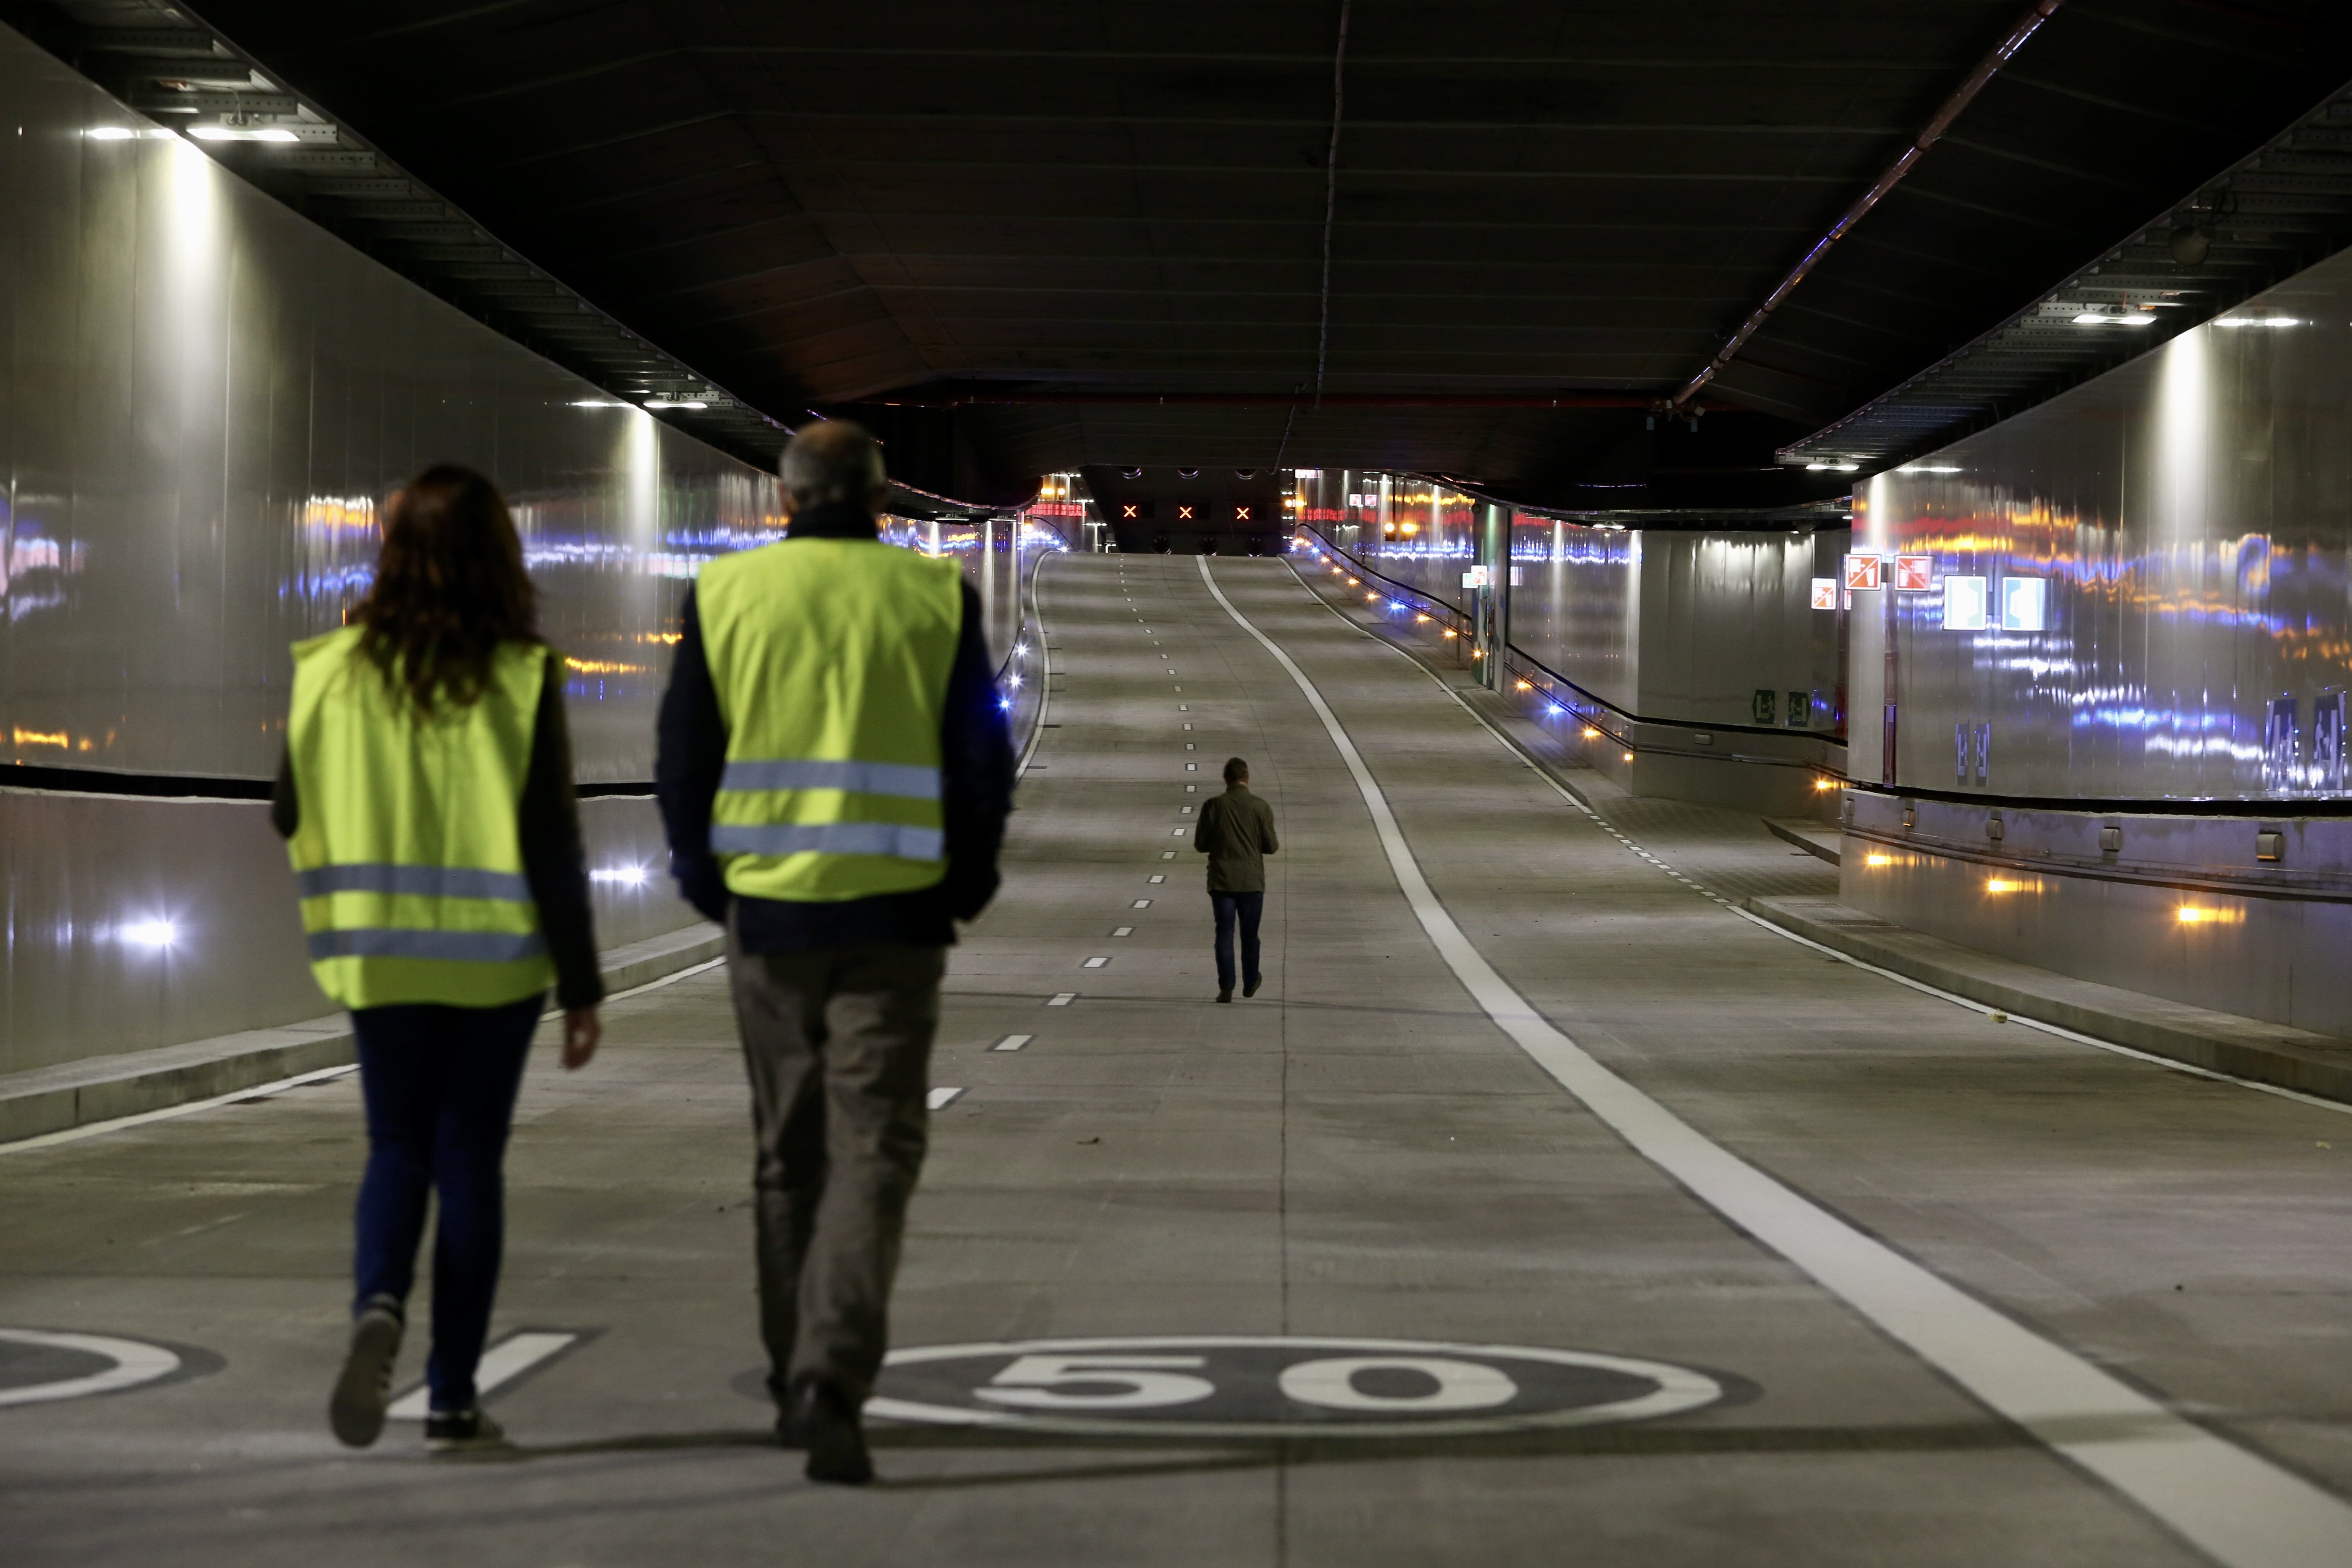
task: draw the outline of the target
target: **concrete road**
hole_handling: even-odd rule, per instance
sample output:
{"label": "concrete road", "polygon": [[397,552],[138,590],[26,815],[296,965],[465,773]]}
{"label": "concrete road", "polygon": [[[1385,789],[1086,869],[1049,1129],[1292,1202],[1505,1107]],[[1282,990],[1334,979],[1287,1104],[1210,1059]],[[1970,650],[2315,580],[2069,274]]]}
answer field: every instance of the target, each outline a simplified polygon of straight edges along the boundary
{"label": "concrete road", "polygon": [[[1581,811],[1425,672],[1319,602],[1284,563],[1215,562],[1228,613],[1192,559],[1076,556],[1047,568],[1052,722],[1024,785],[1002,899],[956,952],[934,1080],[943,1090],[893,1323],[901,1347],[979,1347],[896,1369],[883,1390],[910,1419],[877,1423],[879,1487],[814,1489],[767,1439],[751,1303],[746,1103],[719,973],[695,974],[614,1004],[605,1053],[577,1076],[535,1062],[509,1162],[509,1252],[496,1333],[551,1351],[490,1400],[517,1446],[495,1459],[428,1458],[412,1424],[352,1455],[325,1431],[362,1133],[351,1079],[0,1157],[0,1328],[121,1337],[178,1351],[174,1377],[82,1398],[8,1405],[9,1389],[87,1373],[104,1358],[0,1339],[0,1467],[10,1564],[806,1563],[1169,1564],[2263,1564],[2352,1561],[2352,1535],[2330,1536],[2352,1475],[2352,1212],[2346,1114],[2074,1046],[1911,991],[1758,927],[1709,893],[1823,889],[1829,870],[1738,815],[1622,799],[1586,774]],[[1276,810],[1261,995],[1218,1006],[1192,823],[1234,753]],[[2055,1388],[2124,1388],[2153,1414],[2063,1405],[2024,1420],[1973,1384],[2007,1365],[2057,1368]],[[1496,1020],[1495,995],[1519,996],[1604,1077],[1589,1100]],[[1666,1123],[1688,1130],[1679,1152],[1637,1143]],[[1501,994],[1465,986],[1470,962],[1490,965]],[[1411,900],[1400,847],[1434,902]]]}

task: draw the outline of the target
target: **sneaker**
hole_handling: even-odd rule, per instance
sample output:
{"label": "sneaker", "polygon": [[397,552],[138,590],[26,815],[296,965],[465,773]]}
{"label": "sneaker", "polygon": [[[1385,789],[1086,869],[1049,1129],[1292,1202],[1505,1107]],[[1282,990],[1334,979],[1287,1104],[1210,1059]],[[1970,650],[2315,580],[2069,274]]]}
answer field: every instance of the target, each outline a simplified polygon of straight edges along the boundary
{"label": "sneaker", "polygon": [[435,1448],[445,1451],[480,1448],[502,1445],[506,1441],[502,1428],[477,1405],[459,1412],[429,1411],[425,1425],[425,1437]]}
{"label": "sneaker", "polygon": [[336,1438],[348,1447],[363,1447],[373,1445],[380,1436],[386,1416],[393,1368],[403,1336],[404,1322],[398,1304],[386,1297],[371,1300],[354,1321],[347,1359],[331,1396],[330,1421]]}
{"label": "sneaker", "polygon": [[1231,987],[1220,988],[1215,999],[1218,1004],[1230,1004],[1233,998]]}
{"label": "sneaker", "polygon": [[860,1486],[873,1479],[874,1471],[863,1436],[858,1409],[836,1385],[820,1377],[810,1377],[801,1383],[788,1420],[807,1447],[806,1476],[812,1480]]}
{"label": "sneaker", "polygon": [[1255,996],[1261,987],[1263,982],[1261,978],[1248,980],[1243,989],[1243,995],[1246,998]]}

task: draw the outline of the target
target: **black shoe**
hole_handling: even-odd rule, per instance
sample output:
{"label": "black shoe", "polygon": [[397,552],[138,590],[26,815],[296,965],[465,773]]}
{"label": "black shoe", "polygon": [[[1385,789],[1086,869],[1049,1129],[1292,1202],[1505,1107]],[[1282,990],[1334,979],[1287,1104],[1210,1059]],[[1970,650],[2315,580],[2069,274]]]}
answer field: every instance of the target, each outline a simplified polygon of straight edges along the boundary
{"label": "black shoe", "polygon": [[502,1446],[506,1441],[502,1428],[476,1405],[459,1412],[428,1412],[425,1435],[434,1448],[445,1450],[477,1449]]}
{"label": "black shoe", "polygon": [[1234,999],[1231,987],[1225,987],[1220,989],[1215,998],[1216,1002],[1220,1004],[1229,1004]]}
{"label": "black shoe", "polygon": [[787,1421],[800,1435],[808,1453],[804,1472],[811,1480],[862,1486],[873,1479],[873,1468],[862,1433],[858,1409],[838,1387],[823,1378],[812,1377],[801,1382]]}
{"label": "black shoe", "polygon": [[364,1448],[379,1438],[386,1416],[392,1372],[404,1332],[404,1321],[398,1303],[388,1298],[376,1298],[355,1319],[346,1361],[331,1396],[330,1424],[337,1438],[346,1446]]}
{"label": "black shoe", "polygon": [[1243,995],[1246,998],[1255,996],[1262,986],[1263,982],[1262,977],[1248,980],[1243,989]]}

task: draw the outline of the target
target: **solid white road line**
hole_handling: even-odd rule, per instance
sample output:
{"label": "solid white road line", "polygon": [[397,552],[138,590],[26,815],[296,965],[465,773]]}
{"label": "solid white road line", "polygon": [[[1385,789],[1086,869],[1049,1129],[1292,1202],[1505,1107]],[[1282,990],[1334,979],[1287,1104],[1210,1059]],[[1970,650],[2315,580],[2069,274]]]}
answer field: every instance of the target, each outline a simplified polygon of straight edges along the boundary
{"label": "solid white road line", "polygon": [[926,1097],[927,1109],[932,1110],[942,1110],[951,1103],[965,1091],[961,1087],[938,1087],[929,1090]]}
{"label": "solid white road line", "polygon": [[2338,1568],[2352,1556],[2352,1505],[2197,1425],[1901,1256],[1722,1148],[1576,1046],[1506,983],[1468,940],[1430,888],[1378,784],[1318,689],[1286,651],[1247,620],[1219,588],[1203,556],[1200,574],[1217,603],[1291,676],[1353,776],[1403,896],[1440,955],[1488,1016],[1557,1081],[1639,1152],[1728,1220],[1794,1264],[1989,1406],[2116,1489],[2229,1568]]}
{"label": "solid white road line", "polygon": [[[476,1371],[477,1401],[481,1401],[541,1363],[570,1347],[583,1336],[575,1332],[525,1331],[511,1335],[485,1350]],[[402,1420],[424,1420],[428,1414],[429,1390],[421,1384],[398,1397],[387,1409],[388,1418]]]}
{"label": "solid white road line", "polygon": [[1016,1051],[1021,1049],[1034,1038],[1034,1035],[1025,1033],[1008,1034],[988,1047],[993,1051]]}
{"label": "solid white road line", "polygon": [[1049,998],[1045,1005],[1050,1006],[1066,1006],[1076,1000],[1077,994],[1066,992],[1056,994]]}

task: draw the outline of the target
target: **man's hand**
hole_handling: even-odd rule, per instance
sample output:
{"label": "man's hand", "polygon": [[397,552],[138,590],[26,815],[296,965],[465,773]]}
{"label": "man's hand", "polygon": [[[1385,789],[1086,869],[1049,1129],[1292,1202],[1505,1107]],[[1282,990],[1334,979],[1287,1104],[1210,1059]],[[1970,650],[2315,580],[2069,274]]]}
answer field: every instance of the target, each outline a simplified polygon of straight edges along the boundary
{"label": "man's hand", "polygon": [[577,1070],[591,1060],[601,1040],[601,1024],[598,1007],[591,1005],[566,1009],[563,1021],[562,1065],[568,1070]]}

